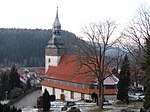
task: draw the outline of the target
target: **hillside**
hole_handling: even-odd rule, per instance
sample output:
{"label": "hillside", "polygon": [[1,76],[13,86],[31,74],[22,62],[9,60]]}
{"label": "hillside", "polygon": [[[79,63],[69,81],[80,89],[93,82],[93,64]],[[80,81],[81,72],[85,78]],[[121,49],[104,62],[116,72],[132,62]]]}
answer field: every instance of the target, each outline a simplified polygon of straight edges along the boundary
{"label": "hillside", "polygon": [[[34,67],[34,66],[38,67],[39,66],[44,66],[45,47],[47,46],[48,42],[52,36],[52,32],[51,30],[33,29],[35,30],[27,29],[5,29],[1,28],[0,31],[0,67],[8,65],[17,64],[20,66]],[[62,31],[61,33],[62,37],[65,41],[65,43],[69,43],[66,45],[69,45],[70,40],[74,39],[76,36],[72,33],[66,31]]]}

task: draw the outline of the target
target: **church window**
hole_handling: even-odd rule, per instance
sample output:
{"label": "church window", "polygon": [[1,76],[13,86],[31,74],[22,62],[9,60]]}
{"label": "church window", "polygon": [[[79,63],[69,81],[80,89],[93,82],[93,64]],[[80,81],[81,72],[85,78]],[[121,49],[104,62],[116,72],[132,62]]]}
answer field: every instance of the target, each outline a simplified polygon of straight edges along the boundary
{"label": "church window", "polygon": [[71,93],[71,99],[74,99],[74,92],[73,91],[69,92]]}
{"label": "church window", "polygon": [[84,100],[84,93],[81,93],[81,100]]}
{"label": "church window", "polygon": [[63,86],[64,85],[68,85],[69,84],[65,81],[62,81]]}
{"label": "church window", "polygon": [[55,95],[55,88],[53,86],[53,95]]}
{"label": "church window", "polygon": [[83,88],[89,89],[89,85],[83,85]]}
{"label": "church window", "polygon": [[64,89],[61,89],[61,92],[64,92]]}
{"label": "church window", "polygon": [[74,83],[69,82],[69,86],[74,86]]}
{"label": "church window", "polygon": [[80,84],[76,84],[76,87],[82,88],[82,85]]}

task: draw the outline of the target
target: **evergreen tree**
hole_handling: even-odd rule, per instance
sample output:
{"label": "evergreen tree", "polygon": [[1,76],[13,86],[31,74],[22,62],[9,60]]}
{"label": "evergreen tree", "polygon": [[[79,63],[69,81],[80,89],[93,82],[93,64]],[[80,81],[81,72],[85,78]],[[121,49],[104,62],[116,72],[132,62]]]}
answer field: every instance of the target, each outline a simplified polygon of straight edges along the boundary
{"label": "evergreen tree", "polygon": [[31,89],[31,85],[30,80],[29,78],[27,81],[27,89]]}
{"label": "evergreen tree", "polygon": [[144,107],[145,109],[149,109],[150,107],[150,84],[148,84],[145,91],[145,96],[144,100],[145,98],[144,103]]}
{"label": "evergreen tree", "polygon": [[146,109],[150,108],[150,35],[146,40],[146,47],[145,45],[146,49],[145,62],[143,64],[143,69],[145,73],[146,80],[145,89],[145,95],[144,108]]}
{"label": "evergreen tree", "polygon": [[[0,28],[0,63],[1,61],[0,66],[10,66],[13,64],[18,64],[19,66],[34,67],[39,67],[44,66],[44,62],[45,48],[48,44],[48,42],[52,36],[52,30],[33,29],[18,29],[14,28],[12,29],[8,29]],[[73,39],[76,39],[74,34],[67,31],[63,31],[63,30],[61,31],[62,37],[66,43],[66,48],[69,48],[67,51],[68,52],[67,54],[74,51],[75,50],[70,51],[70,47],[74,47],[74,45],[70,45],[73,43],[69,42]]]}
{"label": "evergreen tree", "polygon": [[16,67],[14,65],[11,69],[10,73],[9,77],[10,76],[11,89],[14,89],[12,88],[16,87],[20,88],[21,86],[20,76],[18,72],[17,71]]}
{"label": "evergreen tree", "polygon": [[43,103],[42,102],[43,106],[43,112],[47,112],[50,108],[50,96],[48,91],[47,90],[46,88],[43,94],[43,98],[42,96],[43,100],[42,99]]}
{"label": "evergreen tree", "polygon": [[127,103],[128,105],[129,102],[128,97],[128,93],[130,82],[130,70],[129,61],[127,56],[126,54],[122,64],[120,75],[118,85],[118,90],[117,99]]}
{"label": "evergreen tree", "polygon": [[9,76],[8,72],[5,72],[1,74],[1,94],[0,99],[5,99],[6,95],[6,92],[9,92],[11,90],[9,80]]}

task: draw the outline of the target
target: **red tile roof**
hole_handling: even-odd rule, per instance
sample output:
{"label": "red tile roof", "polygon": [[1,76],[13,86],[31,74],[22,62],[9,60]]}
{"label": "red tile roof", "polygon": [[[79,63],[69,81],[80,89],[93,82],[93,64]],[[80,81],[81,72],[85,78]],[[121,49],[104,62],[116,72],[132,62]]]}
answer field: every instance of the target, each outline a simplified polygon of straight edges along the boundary
{"label": "red tile roof", "polygon": [[[87,94],[92,94],[94,92],[98,94],[98,90],[90,89],[80,88],[72,86],[62,85],[64,84],[58,84],[50,82],[43,81],[40,83],[44,86],[48,86],[52,87],[66,90],[71,91],[82,93]],[[117,94],[117,93],[116,89],[105,89],[104,92],[105,96],[107,94]]]}
{"label": "red tile roof", "polygon": [[78,64],[77,59],[75,55],[66,55],[62,57],[60,61],[60,62],[57,67],[51,66],[50,65],[48,71],[44,77],[52,78],[54,79],[63,80],[71,82],[81,83],[88,84],[92,81],[95,80],[95,76],[90,75],[86,75],[85,72],[86,71],[89,69],[85,66],[80,69],[80,73],[82,72],[83,74],[76,74],[79,73],[78,65],[79,63]]}
{"label": "red tile roof", "polygon": [[20,76],[24,76],[25,74],[25,72],[23,70],[19,69],[18,68],[18,72]]}
{"label": "red tile roof", "polygon": [[[79,72],[79,67],[76,55],[66,55],[61,58],[60,62],[57,67],[51,66],[49,66],[48,70],[44,77],[49,78],[60,80],[64,80],[65,81],[78,83],[83,84],[89,84],[94,81],[96,80],[96,79],[95,75],[90,74],[88,75],[84,72],[87,72],[89,68],[85,66],[83,66],[80,70]],[[68,86],[60,84],[58,84],[50,82],[42,81],[41,85],[48,86],[58,88],[66,90],[79,92],[82,93],[90,94],[94,92],[98,93],[98,90],[87,89],[79,88],[72,86]],[[116,89],[112,89],[108,90],[106,90],[105,89],[104,94],[116,94]],[[79,73],[84,73],[82,74],[77,74]],[[109,67],[110,71],[112,70]]]}
{"label": "red tile roof", "polygon": [[36,73],[41,75],[45,75],[45,68],[43,67],[30,67],[32,68],[28,68],[30,72],[36,72]]}

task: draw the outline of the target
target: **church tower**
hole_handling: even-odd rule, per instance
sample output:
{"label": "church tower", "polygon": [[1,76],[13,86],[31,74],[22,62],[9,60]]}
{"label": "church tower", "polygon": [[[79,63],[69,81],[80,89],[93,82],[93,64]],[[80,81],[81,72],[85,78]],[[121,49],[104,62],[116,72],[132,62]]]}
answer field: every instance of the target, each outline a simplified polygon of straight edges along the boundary
{"label": "church tower", "polygon": [[52,37],[49,41],[47,46],[45,50],[45,72],[47,72],[49,66],[53,66],[57,67],[61,58],[62,55],[63,57],[64,51],[64,47],[65,49],[64,43],[61,37],[61,25],[59,21],[58,12],[58,6],[57,8],[55,20],[53,24],[52,33]]}

